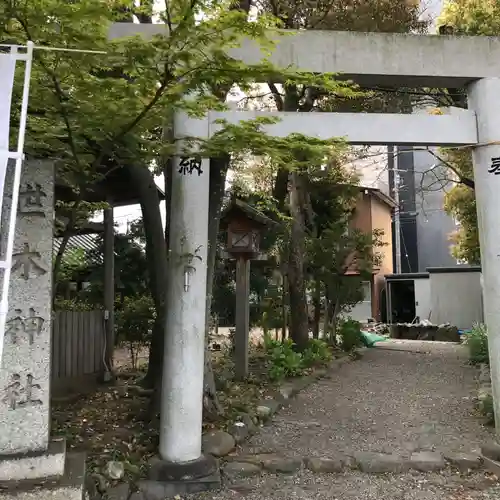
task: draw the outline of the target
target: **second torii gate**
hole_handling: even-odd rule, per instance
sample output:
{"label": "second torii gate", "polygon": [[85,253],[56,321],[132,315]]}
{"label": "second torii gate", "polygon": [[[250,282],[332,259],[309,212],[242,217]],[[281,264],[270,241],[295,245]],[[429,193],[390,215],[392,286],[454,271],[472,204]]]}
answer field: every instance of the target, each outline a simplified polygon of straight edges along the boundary
{"label": "second torii gate", "polygon": [[[500,38],[482,37],[460,37],[318,31],[305,31],[280,39],[270,60],[279,67],[294,66],[299,70],[320,73],[340,73],[345,77],[367,86],[454,88],[466,87],[470,108],[457,115],[342,114],[332,113],[272,113],[282,121],[264,128],[270,135],[285,136],[292,132],[324,138],[344,137],[353,144],[473,146],[474,171],[484,283],[484,309],[488,329],[496,428],[500,428],[500,231],[496,222],[500,209]],[[202,401],[208,230],[209,160],[178,157],[175,162],[172,186],[170,277],[168,283],[168,340],[165,346],[165,364],[162,393],[160,451],[164,471],[177,469],[176,478],[197,463],[200,476],[209,470],[201,451]],[[215,119],[222,118],[232,123],[256,117],[256,112],[231,111],[222,113],[210,113],[202,119],[194,119],[181,112],[174,117],[175,138],[195,137],[208,138],[218,129]],[[110,37],[115,38],[139,33],[146,37],[167,32],[164,25],[124,24],[113,25]],[[256,44],[244,41],[239,49],[231,49],[230,54],[246,63],[255,63],[263,58]],[[158,472],[157,478],[169,476]]]}

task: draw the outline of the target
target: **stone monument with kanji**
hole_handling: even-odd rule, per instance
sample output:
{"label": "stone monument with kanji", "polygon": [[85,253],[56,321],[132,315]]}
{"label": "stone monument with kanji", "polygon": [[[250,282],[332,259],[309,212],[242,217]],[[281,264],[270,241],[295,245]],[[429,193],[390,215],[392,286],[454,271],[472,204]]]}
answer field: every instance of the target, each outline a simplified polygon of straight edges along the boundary
{"label": "stone monument with kanji", "polygon": [[[50,401],[52,298],[52,256],[54,213],[54,171],[52,163],[31,161],[24,164],[19,196],[16,229],[9,293],[9,307],[3,339],[3,352],[0,369],[0,500],[18,498],[21,491],[24,499],[82,500],[85,463],[84,456],[67,454],[64,439],[50,439]],[[13,169],[8,169],[3,199],[0,239],[0,252],[5,253],[5,238],[7,223],[11,210]]]}

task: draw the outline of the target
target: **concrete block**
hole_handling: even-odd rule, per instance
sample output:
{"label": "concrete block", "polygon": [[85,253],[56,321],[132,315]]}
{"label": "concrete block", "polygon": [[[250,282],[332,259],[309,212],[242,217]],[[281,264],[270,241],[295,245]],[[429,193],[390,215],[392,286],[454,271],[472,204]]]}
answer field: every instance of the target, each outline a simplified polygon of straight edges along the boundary
{"label": "concrete block", "polygon": [[0,481],[13,481],[57,476],[61,476],[64,472],[66,452],[66,444],[64,439],[59,439],[51,442],[46,452],[28,452],[24,454],[0,456]]}
{"label": "concrete block", "polygon": [[67,454],[66,459],[65,472],[63,476],[59,478],[49,478],[33,480],[2,482],[0,484],[0,500],[82,500],[84,493],[85,463],[85,454]]}

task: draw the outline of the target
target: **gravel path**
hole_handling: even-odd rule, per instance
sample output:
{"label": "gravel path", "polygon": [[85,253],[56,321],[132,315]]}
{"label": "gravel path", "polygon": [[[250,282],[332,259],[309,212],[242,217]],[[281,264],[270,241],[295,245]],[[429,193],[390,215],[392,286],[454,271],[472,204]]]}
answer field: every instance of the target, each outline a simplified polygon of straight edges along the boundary
{"label": "gravel path", "polygon": [[[251,442],[253,447],[269,448],[270,444],[277,451],[305,456],[320,456],[337,451],[411,452],[418,448],[473,451],[488,437],[489,431],[483,428],[473,412],[472,398],[477,387],[474,377],[475,369],[466,365],[466,353],[462,346],[441,343],[433,345],[429,342],[427,353],[376,349],[367,350],[361,361],[343,365],[340,372],[334,372],[329,379],[323,380],[299,394],[289,407],[281,411],[275,418],[272,425],[263,429]],[[418,350],[421,343],[411,343],[402,344]]]}
{"label": "gravel path", "polygon": [[[275,417],[272,424],[264,428],[247,443],[241,453],[273,452],[292,457],[333,456],[339,452],[366,451],[407,453],[419,449],[478,451],[481,444],[491,438],[492,431],[483,427],[480,418],[474,414],[472,399],[477,388],[474,369],[466,364],[466,353],[461,346],[445,343],[389,342],[366,352],[362,360],[344,365],[339,370],[305,390]],[[249,479],[221,492],[199,495],[193,498],[221,500],[244,497],[250,500],[287,500],[293,498],[301,500],[373,500],[486,500],[498,498],[498,489],[492,488],[494,480],[482,471],[465,477],[448,470],[433,474],[410,472],[405,474],[377,476],[351,471],[341,474],[315,474],[303,470],[292,476],[270,475]]]}

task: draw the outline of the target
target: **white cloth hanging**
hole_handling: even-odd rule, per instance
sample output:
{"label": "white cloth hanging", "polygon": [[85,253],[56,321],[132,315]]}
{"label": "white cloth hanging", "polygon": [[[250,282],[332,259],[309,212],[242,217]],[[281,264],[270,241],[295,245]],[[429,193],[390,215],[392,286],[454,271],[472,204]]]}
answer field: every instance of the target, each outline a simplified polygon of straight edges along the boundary
{"label": "white cloth hanging", "polygon": [[7,165],[9,157],[9,145],[10,123],[12,96],[16,63],[16,60],[11,53],[1,53],[0,56],[0,218],[2,212],[3,200],[5,184],[5,180]]}
{"label": "white cloth hanging", "polygon": [[[21,48],[17,46],[7,47],[11,51],[7,53],[0,53],[0,220],[2,220],[2,209],[5,196],[5,184],[7,167],[9,159],[15,159],[15,165],[12,186],[10,209],[8,218],[4,216],[1,236],[0,275],[0,367],[2,362],[5,329],[9,307],[8,300],[12,257],[14,242],[23,153],[28,104],[33,48],[33,42],[28,42],[27,46]],[[19,118],[17,145],[15,151],[9,151],[10,139],[10,120],[12,108],[12,99],[16,65],[17,61],[25,61],[24,81]]]}

